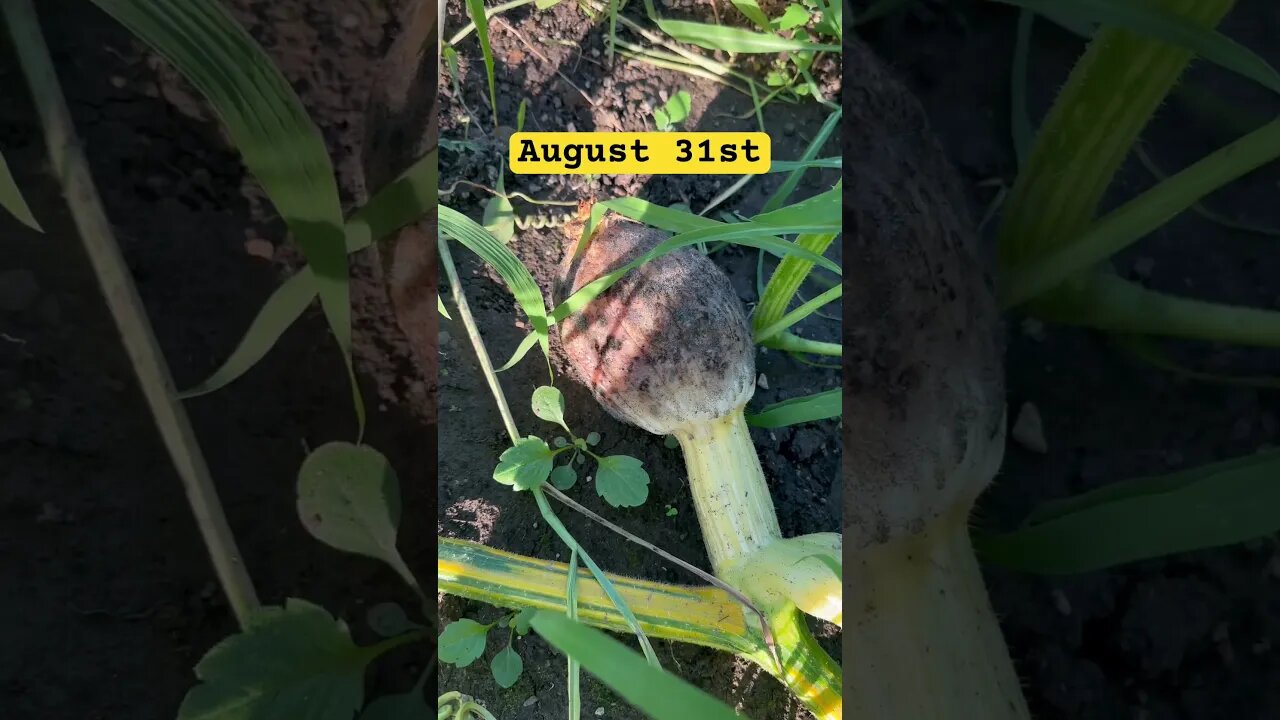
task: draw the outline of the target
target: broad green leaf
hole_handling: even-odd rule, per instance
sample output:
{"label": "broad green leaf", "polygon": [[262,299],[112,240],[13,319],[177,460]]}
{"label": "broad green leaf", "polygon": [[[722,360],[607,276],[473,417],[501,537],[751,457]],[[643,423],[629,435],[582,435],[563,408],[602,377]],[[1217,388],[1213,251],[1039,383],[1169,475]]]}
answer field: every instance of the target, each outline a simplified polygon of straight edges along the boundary
{"label": "broad green leaf", "polygon": [[498,653],[491,662],[491,671],[495,680],[500,687],[507,689],[513,686],[519,678],[523,671],[523,662],[521,657],[512,647],[508,646]]}
{"label": "broad green leaf", "polygon": [[396,548],[396,537],[401,511],[398,479],[386,458],[371,448],[344,442],[331,442],[316,449],[305,460],[299,472],[297,491],[297,510],[302,523],[315,538],[337,549],[382,560],[392,567],[412,587],[417,587],[416,581]]}
{"label": "broad green leaf", "polygon": [[647,498],[650,479],[641,461],[633,457],[624,455],[618,455],[599,458],[595,481],[597,493],[614,507],[634,507],[643,504]]}
{"label": "broad green leaf", "polygon": [[771,24],[774,30],[785,31],[801,27],[807,24],[811,18],[810,12],[802,6],[793,3],[788,5],[781,16],[771,22]]}
{"label": "broad green leaf", "polygon": [[178,711],[178,720],[255,720],[259,718],[307,718],[311,720],[349,720],[363,702],[363,673],[373,654],[353,644],[346,626],[320,607],[299,599],[289,599],[284,607],[264,607],[252,616],[243,631],[219,643],[202,658],[194,671],[202,683],[188,692]]}
{"label": "broad green leaf", "polygon": [[686,90],[679,90],[674,94],[659,108],[654,111],[655,122],[659,130],[669,130],[676,124],[684,121],[688,117],[691,107],[691,96]]}
{"label": "broad green leaf", "polygon": [[351,360],[351,314],[342,214],[333,168],[322,137],[287,81],[259,46],[219,3],[209,0],[188,0],[184,2],[156,2],[152,0],[93,0],[96,4],[160,54],[203,94],[221,118],[249,170],[253,173],[301,246],[313,273],[322,308],[346,362],[359,423],[363,430],[364,411]]}
{"label": "broad green leaf", "polygon": [[493,115],[494,126],[498,127],[498,109],[496,103],[495,76],[495,67],[488,29],[488,19],[485,12],[483,0],[466,0],[467,10],[475,27],[478,40],[481,48],[488,86],[488,95]]}
{"label": "broad green leaf", "polygon": [[1280,93],[1280,74],[1261,57],[1216,31],[1181,15],[1169,11],[1154,3],[1137,0],[995,0],[1035,11],[1116,26],[1146,37],[1190,50],[1205,59],[1254,81],[1274,92]]}
{"label": "broad green leaf", "polygon": [[575,485],[577,480],[577,472],[569,465],[562,465],[554,468],[549,476],[549,480],[553,486],[562,491],[569,489]]}
{"label": "broad green leaf", "polygon": [[1274,452],[1159,477],[1140,478],[1110,486],[1035,513],[1040,521],[1009,533],[977,535],[974,544],[983,560],[1017,570],[1053,574],[1088,572],[1134,561],[1237,543],[1280,531],[1280,454]]}
{"label": "broad green leaf", "polygon": [[533,629],[557,649],[576,661],[634,706],[657,720],[742,720],[731,708],[676,676],[651,666],[641,656],[602,632],[582,625],[558,613],[540,610],[532,620]]}
{"label": "broad green leaf", "polygon": [[493,473],[493,478],[500,483],[511,486],[517,491],[533,489],[543,484],[551,473],[553,456],[552,452],[543,439],[534,436],[530,436],[520,440],[510,448],[503,452]]}
{"label": "broad green leaf", "polygon": [[838,388],[810,395],[790,399],[764,407],[759,413],[747,415],[746,419],[748,424],[755,427],[772,428],[783,427],[837,417],[842,413],[842,392]]}
{"label": "broad green leaf", "polygon": [[490,626],[481,624],[467,618],[447,624],[438,639],[438,656],[440,661],[459,667],[467,667],[484,653]]}
{"label": "broad green leaf", "polygon": [[545,421],[555,423],[568,430],[564,417],[565,402],[562,393],[556,388],[552,386],[540,386],[532,393],[532,411],[537,417]]}
{"label": "broad green leaf", "polygon": [[389,695],[378,698],[368,705],[359,717],[359,720],[423,720],[429,717],[429,711],[422,689],[418,688],[408,693]]}
{"label": "broad green leaf", "polygon": [[4,208],[18,220],[28,227],[39,232],[43,232],[43,230],[33,215],[7,165],[4,155],[0,152],[0,207]]}
{"label": "broad green leaf", "polygon": [[421,625],[409,619],[403,608],[399,604],[392,602],[383,602],[372,606],[367,613],[366,620],[371,630],[380,636],[386,638],[398,636],[414,630],[421,629]]}

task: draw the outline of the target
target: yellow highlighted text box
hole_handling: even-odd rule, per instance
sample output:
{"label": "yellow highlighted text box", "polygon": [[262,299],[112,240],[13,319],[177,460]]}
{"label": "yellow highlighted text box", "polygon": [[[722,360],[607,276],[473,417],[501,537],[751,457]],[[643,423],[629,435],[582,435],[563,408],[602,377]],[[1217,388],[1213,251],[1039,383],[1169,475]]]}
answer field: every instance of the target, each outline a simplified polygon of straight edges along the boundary
{"label": "yellow highlighted text box", "polygon": [[509,142],[509,167],[515,174],[584,174],[605,175],[638,174],[759,174],[768,172],[771,166],[771,143],[768,134],[758,132],[520,132],[512,135]]}

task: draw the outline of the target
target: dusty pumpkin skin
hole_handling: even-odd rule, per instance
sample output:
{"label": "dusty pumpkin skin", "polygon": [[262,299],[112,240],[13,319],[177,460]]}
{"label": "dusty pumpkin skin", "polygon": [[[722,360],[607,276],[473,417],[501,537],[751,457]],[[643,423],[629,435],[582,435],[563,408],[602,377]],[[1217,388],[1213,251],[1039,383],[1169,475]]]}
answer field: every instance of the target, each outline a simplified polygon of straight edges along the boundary
{"label": "dusty pumpkin skin", "polygon": [[[755,378],[754,349],[749,325],[741,303],[724,272],[694,248],[683,248],[638,266],[560,326],[561,340],[576,375],[593,393],[598,402],[615,417],[656,434],[670,434],[679,426],[721,418],[740,408],[753,396]],[[571,242],[559,293],[566,297],[590,282],[634,260],[671,235],[609,214],[604,219],[581,258],[571,258],[576,244]]]}

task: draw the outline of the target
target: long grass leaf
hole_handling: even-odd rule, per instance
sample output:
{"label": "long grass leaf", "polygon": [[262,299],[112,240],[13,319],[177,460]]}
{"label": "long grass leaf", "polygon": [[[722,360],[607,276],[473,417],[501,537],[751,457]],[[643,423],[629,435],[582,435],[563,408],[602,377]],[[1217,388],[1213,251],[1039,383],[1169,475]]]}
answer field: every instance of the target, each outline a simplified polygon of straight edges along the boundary
{"label": "long grass leaf", "polygon": [[1021,266],[1014,266],[1008,273],[1002,293],[1006,306],[1016,305],[1046,292],[1073,275],[1100,263],[1159,227],[1213,191],[1280,156],[1280,120],[1275,120],[1256,131],[1222,148],[1172,176],[1100,220],[1072,242]]}
{"label": "long grass leaf", "polygon": [[1280,74],[1261,57],[1223,35],[1178,13],[1162,8],[1159,3],[1136,0],[995,0],[1034,11],[1047,12],[1123,28],[1138,34],[1192,51],[1198,56],[1260,84],[1273,92],[1280,93]]}
{"label": "long grass leaf", "polygon": [[1039,514],[1044,520],[1011,532],[994,535],[979,534],[974,544],[982,560],[1017,570],[1053,574],[1088,572],[1145,559],[1232,544],[1280,531],[1280,455],[1274,452],[1240,461],[1231,461],[1167,476],[1122,482],[1088,496],[1067,501]]}
{"label": "long grass leaf", "polygon": [[341,350],[348,372],[361,431],[364,423],[364,410],[351,359],[351,325],[348,274],[341,209],[333,168],[322,137],[289,84],[259,46],[222,6],[211,0],[93,0],[96,4],[159,53],[202,93],[221,118],[249,170],[256,177],[296,238],[312,269],[324,313]]}
{"label": "long grass leaf", "polygon": [[748,425],[765,428],[777,428],[836,417],[842,415],[842,391],[838,388],[810,395],[788,399],[765,407],[757,413],[746,415]]}
{"label": "long grass leaf", "polygon": [[483,0],[466,0],[466,7],[474,25],[482,53],[483,61],[485,68],[490,103],[495,127],[499,125],[498,112],[496,101],[495,65],[488,29],[488,17],[485,12]]}
{"label": "long grass leaf", "polygon": [[631,704],[657,720],[741,720],[730,707],[672,674],[653,667],[636,653],[612,638],[558,614],[540,611],[534,617],[530,625],[545,639],[562,652],[578,661],[584,667]]}
{"label": "long grass leaf", "polygon": [[[774,271],[764,289],[752,318],[753,329],[757,332],[781,319],[792,299],[812,269],[813,263],[794,256],[788,256],[782,260]],[[796,244],[818,254],[823,254],[836,236],[836,233],[799,235],[796,240]]]}
{"label": "long grass leaf", "polygon": [[[806,163],[815,159],[833,132],[839,125],[842,114],[842,110],[838,108],[827,116],[827,118],[805,150],[800,162]],[[762,212],[766,213],[780,208],[787,200],[798,184],[807,166],[794,168],[776,192],[768,199],[763,207]]]}
{"label": "long grass leaf", "polygon": [[3,154],[0,152],[0,205],[26,226],[36,231],[43,232],[42,228],[36,220],[11,173]]}
{"label": "long grass leaf", "polygon": [[549,325],[542,294],[531,274],[514,253],[475,222],[453,209],[442,205],[439,209],[439,230],[442,235],[456,240],[478,255],[500,275],[512,293],[517,303],[529,318],[544,353],[549,353]]}
{"label": "long grass leaf", "polygon": [[774,34],[767,34],[731,27],[679,20],[656,19],[655,23],[664,32],[676,40],[707,49],[750,54],[770,54],[786,52],[841,52],[840,45],[815,43],[806,40],[790,39]]}

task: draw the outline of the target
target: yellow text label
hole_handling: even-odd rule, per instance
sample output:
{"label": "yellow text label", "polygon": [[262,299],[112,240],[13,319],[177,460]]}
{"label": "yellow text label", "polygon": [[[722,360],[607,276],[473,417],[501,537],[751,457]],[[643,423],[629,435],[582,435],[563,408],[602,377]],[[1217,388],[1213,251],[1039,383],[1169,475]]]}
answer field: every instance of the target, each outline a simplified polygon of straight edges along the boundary
{"label": "yellow text label", "polygon": [[520,132],[512,135],[509,142],[509,166],[515,174],[580,174],[603,175],[638,174],[759,174],[768,172],[771,166],[771,143],[768,134],[758,132]]}

